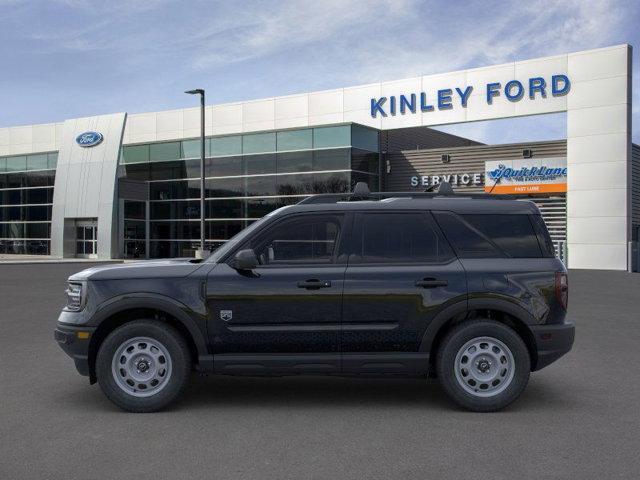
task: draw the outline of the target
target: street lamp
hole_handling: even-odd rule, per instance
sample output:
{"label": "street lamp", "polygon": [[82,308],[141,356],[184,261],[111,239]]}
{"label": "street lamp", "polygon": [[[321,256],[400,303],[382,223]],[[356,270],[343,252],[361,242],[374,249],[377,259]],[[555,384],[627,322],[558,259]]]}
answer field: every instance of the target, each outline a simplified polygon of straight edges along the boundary
{"label": "street lamp", "polygon": [[193,95],[197,94],[200,95],[201,105],[201,161],[200,168],[201,172],[200,185],[200,226],[201,230],[200,249],[196,250],[195,258],[203,259],[207,257],[208,253],[205,249],[205,89],[195,89],[191,90],[185,91],[185,93]]}

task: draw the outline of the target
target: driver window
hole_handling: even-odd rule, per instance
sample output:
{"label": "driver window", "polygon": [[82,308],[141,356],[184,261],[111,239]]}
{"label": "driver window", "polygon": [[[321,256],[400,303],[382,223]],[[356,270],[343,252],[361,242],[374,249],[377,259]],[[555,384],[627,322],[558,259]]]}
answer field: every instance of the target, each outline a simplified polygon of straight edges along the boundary
{"label": "driver window", "polygon": [[323,216],[307,216],[283,222],[273,228],[253,247],[261,265],[308,263],[331,263],[339,236],[341,220],[340,216]]}

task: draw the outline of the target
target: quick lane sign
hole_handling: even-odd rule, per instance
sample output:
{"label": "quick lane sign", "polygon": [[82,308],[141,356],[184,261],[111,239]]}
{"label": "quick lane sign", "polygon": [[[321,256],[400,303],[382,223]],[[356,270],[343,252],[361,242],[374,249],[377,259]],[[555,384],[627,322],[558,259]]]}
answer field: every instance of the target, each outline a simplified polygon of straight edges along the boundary
{"label": "quick lane sign", "polygon": [[[379,115],[383,117],[409,114],[414,114],[418,112],[432,112],[436,110],[448,110],[458,106],[466,108],[475,86],[469,85],[464,87],[455,87],[438,90],[434,92],[424,92],[393,95],[388,97],[370,98],[370,115],[375,118]],[[525,83],[518,80],[512,80],[503,85],[499,82],[488,83],[482,87],[484,94],[482,98],[489,105],[493,104],[493,99],[503,95],[511,102],[519,102],[526,94],[531,101],[545,98],[549,95],[554,97],[566,95],[570,91],[571,83],[568,77],[563,74],[552,75],[549,81],[543,77],[531,77]]]}
{"label": "quick lane sign", "polygon": [[565,157],[549,157],[537,159],[526,159],[491,161],[485,162],[485,191],[494,194],[517,194],[540,193],[558,193],[567,191],[567,163]]}

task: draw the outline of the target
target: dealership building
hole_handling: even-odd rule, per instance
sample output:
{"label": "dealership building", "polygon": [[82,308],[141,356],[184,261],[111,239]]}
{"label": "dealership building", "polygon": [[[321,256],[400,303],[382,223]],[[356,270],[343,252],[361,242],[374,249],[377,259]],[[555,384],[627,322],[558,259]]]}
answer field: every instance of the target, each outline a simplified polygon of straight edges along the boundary
{"label": "dealership building", "polygon": [[[640,228],[640,147],[631,143],[631,46],[617,46],[453,72],[344,88],[205,107],[205,236],[212,249],[267,213],[316,193],[348,192],[360,180],[368,183],[372,191],[421,192],[447,180],[458,193],[504,194],[530,199],[540,207],[558,251],[570,268],[637,270],[638,232]],[[200,108],[137,114],[118,113],[71,119],[60,123],[0,128],[0,255],[47,255],[52,257],[149,258],[192,256],[200,240]],[[435,126],[561,112],[566,112],[567,138],[552,141],[488,145],[429,128]]]}

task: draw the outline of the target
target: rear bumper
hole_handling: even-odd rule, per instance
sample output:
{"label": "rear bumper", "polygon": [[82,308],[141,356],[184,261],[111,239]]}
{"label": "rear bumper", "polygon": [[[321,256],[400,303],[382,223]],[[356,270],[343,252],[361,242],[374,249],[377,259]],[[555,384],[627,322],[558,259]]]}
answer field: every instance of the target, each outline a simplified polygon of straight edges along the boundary
{"label": "rear bumper", "polygon": [[571,322],[567,322],[559,325],[543,325],[531,327],[532,332],[536,343],[537,355],[537,361],[533,370],[539,370],[549,365],[571,350],[574,342],[575,334],[575,325]]}
{"label": "rear bumper", "polygon": [[88,355],[90,341],[95,329],[91,327],[78,327],[58,323],[57,327],[54,331],[54,338],[63,351],[72,358],[79,373],[84,376],[89,376],[90,374]]}

